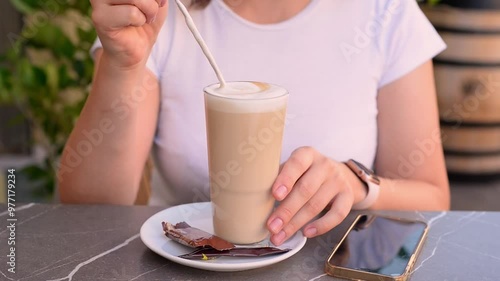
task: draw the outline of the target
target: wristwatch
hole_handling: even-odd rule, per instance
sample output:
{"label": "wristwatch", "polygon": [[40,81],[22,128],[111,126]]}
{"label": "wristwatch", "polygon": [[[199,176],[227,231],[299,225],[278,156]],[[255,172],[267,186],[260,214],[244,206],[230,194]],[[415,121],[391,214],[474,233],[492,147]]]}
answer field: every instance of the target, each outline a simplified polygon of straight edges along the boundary
{"label": "wristwatch", "polygon": [[351,159],[344,163],[351,169],[351,170],[365,185],[367,192],[366,197],[361,201],[353,205],[352,209],[360,210],[367,209],[375,203],[378,197],[379,193],[380,185],[380,181],[373,171],[367,168],[362,164],[352,159]]}

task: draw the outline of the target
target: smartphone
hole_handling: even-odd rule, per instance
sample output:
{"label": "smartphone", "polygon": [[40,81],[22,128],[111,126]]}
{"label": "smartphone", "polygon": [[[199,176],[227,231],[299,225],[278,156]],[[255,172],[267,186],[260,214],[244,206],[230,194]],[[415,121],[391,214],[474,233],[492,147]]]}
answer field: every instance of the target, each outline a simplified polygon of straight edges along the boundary
{"label": "smartphone", "polygon": [[358,215],[341,240],[334,248],[325,265],[325,272],[329,275],[339,278],[352,280],[381,281],[403,281],[408,279],[413,265],[421,249],[427,233],[428,227],[426,223],[422,221],[402,219],[376,215]]}

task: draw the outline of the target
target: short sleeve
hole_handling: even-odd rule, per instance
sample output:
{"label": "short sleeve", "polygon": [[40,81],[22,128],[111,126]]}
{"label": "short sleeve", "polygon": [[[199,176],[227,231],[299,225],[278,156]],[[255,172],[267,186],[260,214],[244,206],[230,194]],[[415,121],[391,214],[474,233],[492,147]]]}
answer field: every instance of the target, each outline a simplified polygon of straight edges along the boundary
{"label": "short sleeve", "polygon": [[[156,77],[157,79],[159,76],[160,71],[158,69],[157,65],[156,65],[153,52],[152,52],[147,61],[146,65],[152,72]],[[100,48],[102,48],[102,44],[99,38],[98,37],[90,49],[90,53],[93,59],[95,59],[95,51]]]}
{"label": "short sleeve", "polygon": [[444,50],[446,46],[444,42],[419,7],[415,0],[393,0],[388,2],[386,9],[390,12],[392,19],[385,32],[381,34],[379,44],[384,60],[382,72],[378,87],[380,88],[400,78],[409,73],[428,60],[432,58]]}

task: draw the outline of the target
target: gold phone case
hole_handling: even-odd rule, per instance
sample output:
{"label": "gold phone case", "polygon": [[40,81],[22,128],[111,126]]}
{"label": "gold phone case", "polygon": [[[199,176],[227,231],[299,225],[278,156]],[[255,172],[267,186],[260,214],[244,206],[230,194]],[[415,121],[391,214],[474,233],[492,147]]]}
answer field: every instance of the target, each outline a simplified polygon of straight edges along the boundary
{"label": "gold phone case", "polygon": [[367,215],[358,215],[344,235],[341,240],[333,249],[325,264],[325,273],[334,277],[352,280],[379,281],[406,281],[409,277],[414,264],[420,252],[428,232],[428,226],[425,222],[417,220],[411,220],[398,218],[387,216],[377,216],[382,218],[405,222],[414,222],[423,223],[425,227],[421,237],[402,275],[396,276],[391,276],[348,268],[339,266],[332,265],[331,261],[337,251],[341,250],[340,247],[346,239],[348,235],[357,225],[363,217]]}

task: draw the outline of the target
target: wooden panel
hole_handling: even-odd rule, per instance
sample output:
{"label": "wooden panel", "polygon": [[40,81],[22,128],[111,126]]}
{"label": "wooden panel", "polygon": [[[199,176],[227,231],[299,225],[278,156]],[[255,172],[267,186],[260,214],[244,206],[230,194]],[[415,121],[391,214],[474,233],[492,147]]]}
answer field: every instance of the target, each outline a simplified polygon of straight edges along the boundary
{"label": "wooden panel", "polygon": [[485,64],[500,63],[500,34],[466,34],[446,32],[439,32],[448,47],[445,51],[438,55],[437,59],[460,62],[485,63]]}
{"label": "wooden panel", "polygon": [[2,0],[0,3],[0,53],[2,53],[9,47],[11,43],[8,36],[10,34],[19,34],[20,29],[21,31],[22,22],[20,14],[12,7],[9,0]]}
{"label": "wooden panel", "polygon": [[500,31],[500,11],[496,10],[469,10],[453,8],[447,6],[429,7],[426,5],[421,5],[422,9],[431,22],[436,26],[456,29],[471,30],[494,31]]}
{"label": "wooden panel", "polygon": [[468,157],[454,156],[448,155],[446,158],[446,164],[448,171],[460,174],[475,175],[492,174],[496,174],[500,173],[500,157],[496,156],[484,157]]}
{"label": "wooden panel", "polygon": [[454,173],[470,175],[500,174],[500,10],[470,10],[441,6],[430,8],[423,5],[423,10],[449,47],[435,59],[435,71],[436,85],[443,137],[443,145],[447,169]]}
{"label": "wooden panel", "polygon": [[[9,121],[21,114],[14,107],[0,106],[0,154],[28,154],[30,150],[29,139],[29,129],[26,122],[21,122],[14,125]],[[19,34],[22,24],[22,20],[20,15],[11,5],[9,0],[0,0],[0,53],[4,53],[11,45],[9,38],[9,34]]]}
{"label": "wooden panel", "polygon": [[435,68],[436,86],[441,119],[448,120],[456,120],[466,122],[500,123],[500,68],[462,67],[435,64]]}
{"label": "wooden panel", "polygon": [[[443,138],[443,146],[448,150],[467,152],[482,152],[486,153],[491,152],[500,152],[500,127],[484,128],[459,127],[455,129],[452,127],[443,126],[441,127]],[[499,167],[498,166],[500,172],[500,165]]]}

